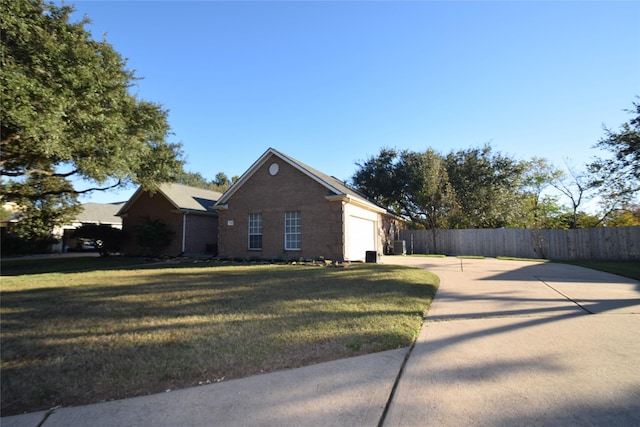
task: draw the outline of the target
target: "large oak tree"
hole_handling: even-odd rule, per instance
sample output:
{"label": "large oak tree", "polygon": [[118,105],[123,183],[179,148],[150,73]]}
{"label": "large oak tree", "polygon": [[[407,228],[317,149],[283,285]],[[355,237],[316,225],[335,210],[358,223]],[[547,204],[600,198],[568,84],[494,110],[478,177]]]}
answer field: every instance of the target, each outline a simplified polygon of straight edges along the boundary
{"label": "large oak tree", "polygon": [[524,170],[524,165],[505,155],[493,151],[491,145],[487,144],[480,148],[472,148],[449,153],[446,157],[447,170],[450,182],[456,194],[457,200],[460,206],[456,216],[451,221],[454,228],[496,228],[513,226],[524,214],[524,206],[521,189],[522,177]]}
{"label": "large oak tree", "polygon": [[[140,99],[130,90],[138,79],[133,71],[126,68],[126,62],[105,39],[96,41],[85,28],[88,18],[72,23],[70,19],[73,8],[65,5],[59,6],[39,0],[1,0],[3,15],[2,19],[0,87],[2,91],[0,159],[0,189],[4,201],[14,202],[21,207],[26,218],[42,212],[43,201],[59,207],[60,216],[48,214],[46,228],[63,222],[73,210],[66,209],[76,205],[78,194],[135,184],[153,190],[160,182],[169,181],[182,169],[181,145],[167,142],[169,131],[167,111],[159,104]],[[83,189],[74,187],[78,182],[88,183]]]}

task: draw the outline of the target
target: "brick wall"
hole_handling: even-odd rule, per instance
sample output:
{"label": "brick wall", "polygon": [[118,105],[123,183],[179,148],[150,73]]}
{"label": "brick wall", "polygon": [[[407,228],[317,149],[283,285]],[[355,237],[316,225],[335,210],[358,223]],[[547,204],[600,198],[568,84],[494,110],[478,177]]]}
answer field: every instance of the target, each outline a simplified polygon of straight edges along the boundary
{"label": "brick wall", "polygon": [[187,215],[186,238],[185,254],[202,254],[206,252],[215,255],[217,251],[218,231],[218,220],[217,216],[196,214],[191,213]]}
{"label": "brick wall", "polygon": [[[139,223],[143,217],[162,220],[174,234],[171,243],[161,251],[164,255],[176,256],[182,253],[183,212],[177,212],[175,207],[160,192],[152,195],[146,192],[142,192],[130,207],[126,215],[123,219],[123,228],[125,235],[122,250],[125,255],[141,255],[141,249],[136,245],[134,231],[135,225]],[[189,254],[205,253],[207,245],[215,244],[217,239],[217,217],[193,214],[188,214],[187,219],[187,236],[185,252]]]}
{"label": "brick wall", "polygon": [[[328,259],[341,259],[343,251],[342,202],[327,201],[328,189],[280,159],[272,156],[236,192],[229,200],[227,210],[221,210],[219,214],[219,252],[220,256],[241,257],[276,258],[292,259],[300,257],[309,258],[324,257]],[[301,211],[301,251],[285,251],[284,246],[284,211]],[[248,216],[251,212],[262,214],[263,222],[263,239],[262,250],[248,250]],[[273,177],[269,172],[269,167],[275,160],[279,165],[279,172]]]}

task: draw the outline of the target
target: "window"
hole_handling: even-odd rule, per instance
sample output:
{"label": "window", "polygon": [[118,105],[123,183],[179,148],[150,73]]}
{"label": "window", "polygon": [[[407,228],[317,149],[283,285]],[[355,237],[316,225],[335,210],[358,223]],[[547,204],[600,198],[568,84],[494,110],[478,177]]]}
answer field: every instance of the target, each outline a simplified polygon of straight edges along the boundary
{"label": "window", "polygon": [[262,249],[262,235],[263,231],[262,222],[262,214],[249,214],[248,231],[248,248],[251,250],[258,250]]}
{"label": "window", "polygon": [[291,211],[289,212],[285,212],[285,250],[301,250],[301,215],[299,211]]}

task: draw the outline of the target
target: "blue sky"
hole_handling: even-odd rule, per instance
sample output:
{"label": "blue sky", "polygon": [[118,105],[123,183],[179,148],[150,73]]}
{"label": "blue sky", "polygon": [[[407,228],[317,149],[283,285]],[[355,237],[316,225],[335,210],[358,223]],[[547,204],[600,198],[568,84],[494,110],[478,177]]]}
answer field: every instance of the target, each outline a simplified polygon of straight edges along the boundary
{"label": "blue sky", "polygon": [[[77,19],[86,13],[93,22],[87,27],[97,39],[105,36],[143,80],[133,89],[141,99],[162,103],[168,110],[173,142],[182,142],[187,160],[186,169],[211,179],[219,172],[239,176],[270,146],[326,173],[347,180],[362,162],[385,146],[420,151],[431,147],[442,153],[490,144],[495,150],[519,159],[545,157],[561,168],[566,159],[579,168],[600,152],[592,148],[603,135],[602,125],[615,129],[633,116],[625,112],[640,95],[640,2],[507,2],[409,1],[405,2],[327,1],[254,2],[184,1],[76,1]],[[95,193],[81,201],[111,202],[128,199],[132,189],[122,192]]]}

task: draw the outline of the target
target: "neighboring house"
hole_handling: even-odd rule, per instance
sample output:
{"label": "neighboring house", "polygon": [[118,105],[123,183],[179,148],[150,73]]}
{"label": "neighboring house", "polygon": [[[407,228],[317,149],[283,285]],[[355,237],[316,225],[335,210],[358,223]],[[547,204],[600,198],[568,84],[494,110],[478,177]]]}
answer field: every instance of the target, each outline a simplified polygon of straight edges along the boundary
{"label": "neighboring house", "polygon": [[73,231],[82,226],[87,224],[106,225],[118,229],[122,229],[122,219],[116,215],[125,202],[109,203],[90,203],[82,204],[82,211],[78,213],[72,223],[54,229],[53,235],[62,238],[61,248],[54,247],[54,251],[65,250],[74,250],[93,249],[85,246],[86,242],[82,239],[76,239],[72,237]]}
{"label": "neighboring house", "polygon": [[[122,221],[120,217],[115,216],[118,211],[124,204],[124,202],[103,204],[99,203],[87,203],[81,205],[81,210],[72,221],[61,226],[54,226],[51,232],[51,237],[58,242],[49,245],[51,246],[46,250],[54,253],[63,252],[70,250],[84,250],[89,248],[85,246],[87,239],[77,239],[73,237],[73,232],[85,224],[107,225],[114,228],[122,229]],[[18,206],[12,201],[1,206],[3,210],[9,217],[1,222],[3,229],[3,238],[8,234],[4,229],[12,223],[18,223],[21,219],[22,215]]]}
{"label": "neighboring house", "polygon": [[[122,229],[122,219],[116,215],[126,202],[117,202],[115,203],[109,203],[105,204],[101,203],[86,203],[82,205],[83,210],[78,214],[71,225],[72,228],[77,228],[85,224],[108,225],[114,228]],[[69,228],[66,225],[65,228]]]}
{"label": "neighboring house", "polygon": [[398,217],[370,201],[341,181],[318,171],[286,155],[270,148],[244,173],[218,201],[215,206],[219,213],[218,247],[220,256],[227,257],[304,259],[321,257],[332,260],[362,261],[371,256],[389,252],[399,230],[406,224]]}
{"label": "neighboring house", "polygon": [[123,253],[127,255],[141,255],[141,248],[137,247],[135,236],[135,227],[145,217],[163,221],[174,234],[173,241],[163,250],[163,254],[174,255],[216,253],[218,236],[218,213],[213,207],[223,194],[218,192],[177,184],[160,184],[158,191],[152,193],[139,189],[134,194],[117,213],[123,220],[123,229],[126,236],[122,246]]}
{"label": "neighboring house", "polygon": [[11,223],[15,223],[19,221],[20,217],[20,210],[18,205],[14,202],[4,202],[1,207],[2,213],[2,218],[0,218],[0,225],[3,229],[7,228]]}

